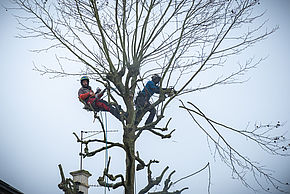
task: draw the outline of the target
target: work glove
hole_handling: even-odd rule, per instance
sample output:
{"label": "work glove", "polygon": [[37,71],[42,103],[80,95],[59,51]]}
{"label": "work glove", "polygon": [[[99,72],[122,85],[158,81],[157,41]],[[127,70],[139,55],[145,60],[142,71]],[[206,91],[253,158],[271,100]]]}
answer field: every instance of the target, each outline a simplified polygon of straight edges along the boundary
{"label": "work glove", "polygon": [[101,90],[98,86],[96,89],[96,94],[101,92]]}
{"label": "work glove", "polygon": [[172,96],[178,93],[177,92],[173,87],[171,88],[167,88],[165,93],[169,96],[168,97]]}

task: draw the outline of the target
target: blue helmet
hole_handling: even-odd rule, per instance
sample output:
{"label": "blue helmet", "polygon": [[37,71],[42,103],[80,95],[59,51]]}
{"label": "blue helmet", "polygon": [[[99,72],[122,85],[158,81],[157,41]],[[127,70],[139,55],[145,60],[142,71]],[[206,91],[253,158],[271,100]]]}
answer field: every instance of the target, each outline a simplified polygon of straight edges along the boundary
{"label": "blue helmet", "polygon": [[80,82],[82,86],[83,84],[81,83],[85,80],[87,80],[89,84],[89,80],[88,76],[84,76],[82,78],[81,76]]}

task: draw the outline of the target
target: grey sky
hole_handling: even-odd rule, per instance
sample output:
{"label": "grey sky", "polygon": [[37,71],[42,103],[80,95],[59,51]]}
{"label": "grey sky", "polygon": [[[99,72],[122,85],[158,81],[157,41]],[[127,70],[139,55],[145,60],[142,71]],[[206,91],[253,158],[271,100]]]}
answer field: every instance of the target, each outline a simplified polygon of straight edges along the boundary
{"label": "grey sky", "polygon": [[[32,70],[34,61],[37,65],[47,65],[55,62],[54,54],[49,52],[38,54],[29,52],[29,49],[42,48],[42,42],[34,39],[16,39],[17,31],[17,23],[11,11],[6,11],[1,5],[0,10],[0,50],[1,68],[0,72],[2,83],[0,99],[0,135],[1,139],[0,148],[0,178],[25,193],[30,194],[62,193],[57,187],[60,177],[57,165],[61,163],[67,176],[70,171],[79,170],[79,145],[72,134],[81,130],[100,130],[99,126],[93,122],[93,115],[83,110],[77,98],[77,91],[80,86],[77,78],[71,78],[49,79]],[[268,56],[267,60],[246,75],[250,80],[243,84],[216,87],[188,98],[197,104],[207,114],[217,120],[238,128],[245,128],[249,121],[251,127],[256,122],[286,122],[284,129],[289,131],[290,111],[290,75],[290,40],[289,36],[290,28],[290,0],[267,0],[261,2],[261,9],[267,9],[266,18],[269,18],[269,28],[279,25],[280,29],[266,40],[249,49],[243,56]],[[153,167],[153,173],[157,176],[165,166],[169,165],[170,171],[175,170],[177,171],[173,177],[176,180],[200,169],[209,161],[211,165],[211,193],[238,194],[253,192],[244,187],[236,180],[231,179],[231,171],[217,157],[216,162],[210,154],[205,136],[194,124],[186,112],[178,109],[179,103],[177,102],[171,105],[168,111],[168,118],[173,115],[176,119],[172,124],[172,128],[178,128],[172,139],[164,141],[146,134],[137,141],[137,148],[145,159],[157,159],[161,162]],[[290,158],[286,159],[271,157],[261,152],[257,152],[252,145],[247,145],[242,141],[234,143],[250,157],[276,171],[276,175],[286,182],[290,182]],[[208,175],[205,171],[176,185],[173,189],[179,189],[186,186],[191,188],[183,193],[207,193]],[[90,184],[95,184],[104,167],[104,155],[86,159],[83,167],[95,175],[90,178]],[[116,173],[122,172],[125,163],[121,160],[125,157],[116,150],[109,151],[113,157],[112,164],[112,171]],[[118,133],[110,133],[110,138],[118,140],[122,135],[119,123],[109,114],[109,129],[119,129]],[[140,189],[145,183],[145,173],[137,174],[137,188]],[[90,194],[104,192],[99,188],[90,188]],[[108,193],[121,193],[120,189]],[[7,1],[1,1],[2,4],[8,5]],[[94,88],[98,85],[92,82]]]}

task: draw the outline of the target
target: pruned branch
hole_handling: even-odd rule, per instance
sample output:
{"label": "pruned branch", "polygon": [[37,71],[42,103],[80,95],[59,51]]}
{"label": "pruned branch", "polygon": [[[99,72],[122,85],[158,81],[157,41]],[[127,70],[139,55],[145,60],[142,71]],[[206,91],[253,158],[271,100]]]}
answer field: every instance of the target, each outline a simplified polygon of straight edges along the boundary
{"label": "pruned branch", "polygon": [[[148,131],[155,135],[159,136],[163,139],[171,138],[172,133],[177,129],[173,129],[170,133],[166,134],[164,134],[160,133],[168,130],[169,121],[170,122],[172,118],[169,119],[166,124],[165,127],[161,128],[159,127],[155,127],[155,125],[163,118],[160,114],[155,121],[142,127],[136,129],[137,134],[136,135],[136,139],[140,136],[143,131]],[[160,131],[162,132],[157,132]]]}
{"label": "pruned branch", "polygon": [[61,177],[61,183],[59,184],[58,185],[59,188],[65,192],[65,194],[77,194],[77,186],[73,180],[69,178],[65,178],[61,164],[58,165]]}
{"label": "pruned branch", "polygon": [[150,160],[147,166],[147,178],[148,182],[147,184],[143,189],[139,191],[139,194],[144,194],[146,193],[152,188],[156,185],[158,185],[161,181],[165,173],[169,168],[168,166],[164,169],[158,177],[154,178],[152,178],[152,172],[150,168],[152,163],[158,163],[158,161],[152,160]]}
{"label": "pruned branch", "polygon": [[[124,182],[124,178],[123,175],[119,174],[115,176],[111,174],[107,173],[109,172],[109,169],[111,158],[110,156],[106,167],[103,172],[103,176],[99,177],[98,180],[97,180],[100,185],[106,187],[116,189],[121,186],[125,186]],[[107,176],[111,181],[116,181],[116,179],[120,178],[121,180],[120,182],[114,183],[109,183],[106,181],[105,180]]]}
{"label": "pruned branch", "polygon": [[[85,144],[84,153],[85,151],[84,157],[91,157],[98,153],[114,147],[119,147],[123,149],[124,149],[124,145],[119,143],[107,141],[106,140],[92,139],[84,141],[81,140],[75,132],[73,132],[73,134],[76,138],[79,143]],[[100,143],[107,144],[109,145],[100,148],[93,151],[89,152],[88,144],[94,142],[96,142]]]}
{"label": "pruned branch", "polygon": [[[186,187],[180,190],[172,191],[174,192],[169,191],[169,190],[173,184],[175,183],[171,182],[171,178],[175,171],[173,171],[169,174],[167,178],[164,182],[164,186],[162,190],[162,191],[153,192],[149,192],[154,186],[160,185],[161,182],[164,176],[164,175],[169,168],[168,166],[164,169],[158,177],[154,178],[152,178],[152,173],[150,168],[152,163],[159,163],[158,161],[154,160],[150,160],[148,164],[144,166],[148,167],[147,168],[147,176],[148,182],[146,186],[141,190],[140,189],[139,194],[149,193],[152,194],[179,194],[185,190],[190,188]],[[140,164],[141,165],[142,161]]]}

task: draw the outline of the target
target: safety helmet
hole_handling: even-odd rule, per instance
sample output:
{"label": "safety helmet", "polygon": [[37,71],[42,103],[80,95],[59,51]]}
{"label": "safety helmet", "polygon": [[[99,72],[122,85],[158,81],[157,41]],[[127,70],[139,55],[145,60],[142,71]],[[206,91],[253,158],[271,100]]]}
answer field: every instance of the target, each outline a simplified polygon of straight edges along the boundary
{"label": "safety helmet", "polygon": [[154,74],[151,78],[154,83],[157,84],[161,79],[161,78],[158,74]]}
{"label": "safety helmet", "polygon": [[88,76],[84,76],[82,78],[81,76],[80,82],[82,86],[83,84],[81,83],[85,80],[87,80],[89,84],[89,80]]}

